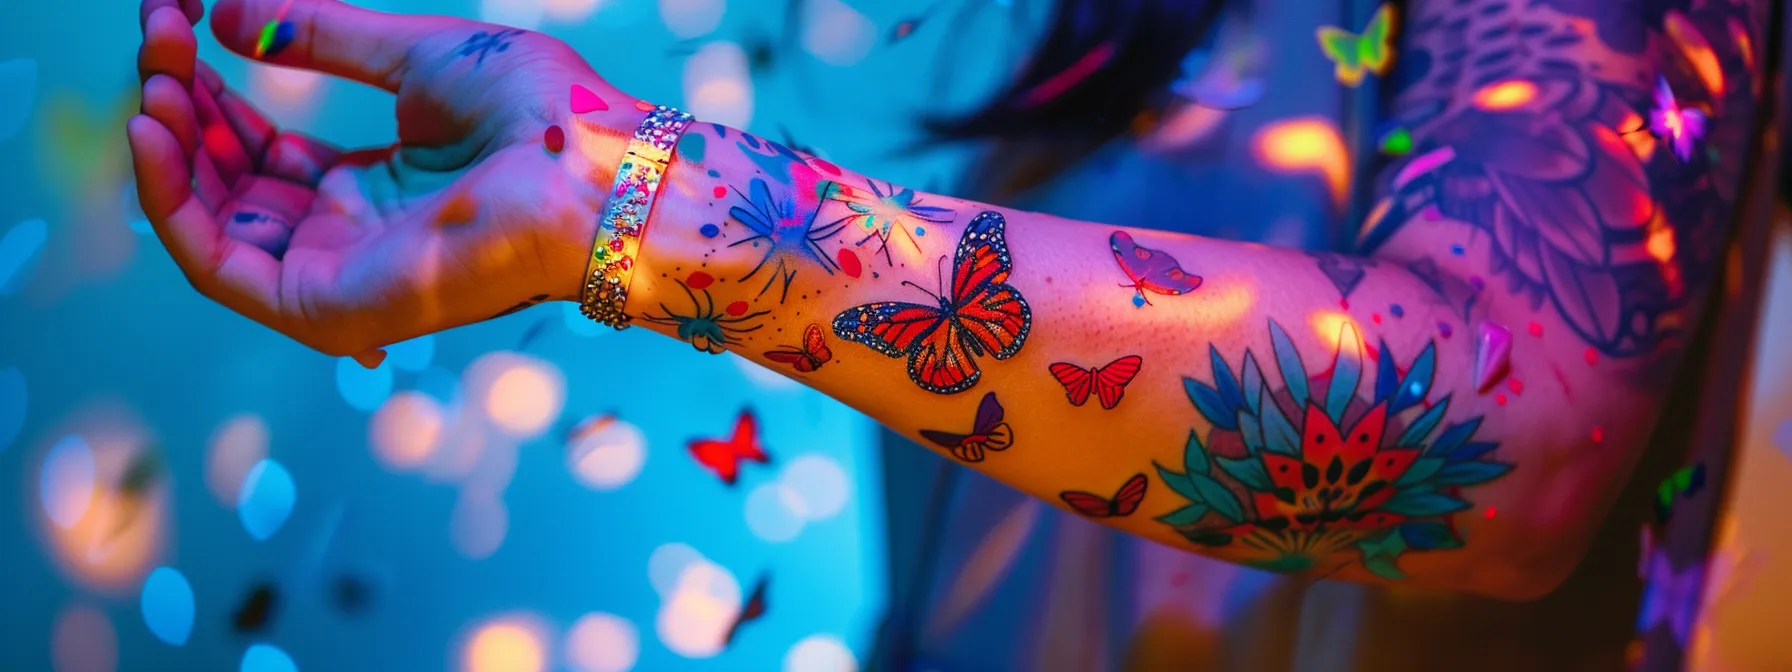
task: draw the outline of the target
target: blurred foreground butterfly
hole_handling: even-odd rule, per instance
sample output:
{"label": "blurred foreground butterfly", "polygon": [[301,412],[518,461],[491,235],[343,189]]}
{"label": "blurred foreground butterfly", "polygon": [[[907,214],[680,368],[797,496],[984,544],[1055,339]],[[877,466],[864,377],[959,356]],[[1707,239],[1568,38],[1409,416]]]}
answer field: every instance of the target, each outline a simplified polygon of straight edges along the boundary
{"label": "blurred foreground butterfly", "polygon": [[757,581],[753,590],[747,600],[743,604],[740,611],[732,621],[724,637],[723,645],[727,646],[731,644],[741,626],[763,617],[767,610],[766,593],[769,581],[769,574],[762,574]]}
{"label": "blurred foreground butterfly", "polygon": [[961,238],[956,251],[949,294],[937,295],[907,281],[901,283],[927,293],[938,302],[933,306],[894,301],[865,304],[847,310],[833,319],[833,330],[839,338],[866,346],[891,358],[907,356],[909,377],[922,389],[939,394],[955,394],[976,385],[981,373],[974,357],[987,354],[1003,361],[1019,352],[1030,329],[1030,310],[1017,289],[1005,283],[1012,271],[1012,260],[1005,241],[1005,219],[997,212],[984,212],[971,221]]}
{"label": "blurred foreground butterfly", "polygon": [[1185,294],[1193,291],[1201,286],[1203,278],[1185,272],[1174,258],[1162,251],[1139,246],[1127,232],[1117,230],[1110,238],[1110,246],[1119,265],[1132,284],[1120,286],[1135,289],[1134,305],[1139,306],[1151,303],[1145,296],[1145,292],[1174,296]]}
{"label": "blurred foreground butterfly", "polygon": [[770,462],[770,458],[758,441],[755,418],[750,410],[743,410],[738,417],[733,436],[724,440],[701,439],[691,441],[688,445],[688,450],[700,465],[714,473],[727,485],[734,485],[738,479],[741,460],[748,460],[762,464]]}
{"label": "blurred foreground butterfly", "polygon": [[1123,517],[1133,514],[1143,501],[1148,485],[1147,477],[1141,473],[1130,478],[1122,485],[1111,499],[1090,493],[1078,491],[1068,491],[1060,493],[1060,498],[1067,504],[1083,515],[1094,518]]}
{"label": "blurred foreground butterfly", "polygon": [[1379,76],[1385,74],[1393,59],[1392,34],[1395,10],[1391,4],[1382,4],[1360,35],[1330,26],[1322,26],[1317,31],[1317,39],[1327,58],[1335,63],[1335,74],[1337,81],[1349,87],[1360,85],[1366,71],[1372,71]]}
{"label": "blurred foreground butterfly", "polygon": [[1004,410],[997,400],[995,392],[985,394],[980,403],[970,433],[963,434],[923,429],[918,432],[930,442],[950,450],[954,457],[968,463],[982,462],[986,455],[986,451],[1002,451],[1011,446],[1014,438],[1009,425],[1003,422]]}
{"label": "blurred foreground butterfly", "polygon": [[1049,370],[1065,389],[1068,399],[1073,406],[1082,406],[1088,399],[1092,391],[1096,394],[1103,408],[1111,410],[1120,402],[1126,387],[1139,371],[1142,363],[1142,357],[1130,355],[1115,360],[1104,366],[1088,369],[1062,362],[1050,365]]}
{"label": "blurred foreground butterfly", "polygon": [[820,325],[811,324],[806,328],[801,346],[774,350],[763,353],[765,358],[774,362],[791,365],[799,372],[807,373],[815,371],[832,359],[832,352],[827,346]]}

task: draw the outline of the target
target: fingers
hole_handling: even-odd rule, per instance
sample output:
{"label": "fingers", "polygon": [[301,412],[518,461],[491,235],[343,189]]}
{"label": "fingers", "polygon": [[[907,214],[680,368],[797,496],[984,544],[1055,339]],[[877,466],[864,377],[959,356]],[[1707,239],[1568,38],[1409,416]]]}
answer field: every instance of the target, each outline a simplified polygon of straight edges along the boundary
{"label": "fingers", "polygon": [[143,210],[170,254],[196,289],[227,307],[265,324],[278,328],[279,262],[262,250],[227,237],[215,216],[192,193],[185,156],[175,135],[150,116],[139,115],[129,120],[127,127]]}
{"label": "fingers", "polygon": [[337,163],[341,155],[340,151],[310,138],[293,133],[281,132],[273,139],[263,162],[262,173],[316,188],[322,178],[325,170]]}
{"label": "fingers", "polygon": [[186,88],[169,75],[157,73],[151,76],[143,85],[141,103],[143,113],[153,118],[172,133],[178,140],[184,156],[190,160],[198,150],[200,133],[199,126],[191,98]]}
{"label": "fingers", "polygon": [[187,20],[189,26],[197,24],[203,17],[204,8],[202,0],[145,0],[140,7],[140,27],[147,27],[148,18],[155,10],[165,7],[173,8],[180,12]]}
{"label": "fingers", "polygon": [[[254,59],[268,23],[281,20],[293,24],[290,42],[258,57],[276,65],[303,68],[350,79],[396,92],[413,46],[429,35],[461,20],[441,17],[396,15],[362,9],[334,0],[223,0],[214,9],[212,27],[221,45]],[[282,9],[290,5],[283,17]]]}
{"label": "fingers", "polygon": [[170,6],[162,6],[154,9],[144,20],[144,41],[140,48],[138,60],[140,79],[145,80],[155,74],[165,74],[175,78],[184,86],[190,86],[194,78],[197,44],[191,25],[180,9]]}

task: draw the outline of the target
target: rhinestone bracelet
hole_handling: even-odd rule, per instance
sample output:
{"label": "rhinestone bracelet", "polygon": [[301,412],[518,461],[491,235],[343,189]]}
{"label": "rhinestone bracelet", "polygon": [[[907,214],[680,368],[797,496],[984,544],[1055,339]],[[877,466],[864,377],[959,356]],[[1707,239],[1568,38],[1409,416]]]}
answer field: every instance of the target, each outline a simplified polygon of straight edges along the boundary
{"label": "rhinestone bracelet", "polygon": [[587,278],[581,298],[581,312],[590,319],[620,330],[628,327],[630,319],[624,310],[633,269],[658,187],[679,137],[693,119],[692,115],[667,106],[656,106],[637,129],[617,172],[616,180],[604,213],[600,219],[587,271]]}

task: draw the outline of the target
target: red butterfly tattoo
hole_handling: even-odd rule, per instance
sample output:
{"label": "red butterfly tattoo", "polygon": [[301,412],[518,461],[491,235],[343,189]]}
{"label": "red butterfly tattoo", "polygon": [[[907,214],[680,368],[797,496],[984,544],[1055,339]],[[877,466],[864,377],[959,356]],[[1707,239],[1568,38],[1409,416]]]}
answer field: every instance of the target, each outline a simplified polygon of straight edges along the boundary
{"label": "red butterfly tattoo", "polygon": [[1105,366],[1089,369],[1062,362],[1050,365],[1049,370],[1065,389],[1068,399],[1073,406],[1081,406],[1086,402],[1093,390],[1096,394],[1103,408],[1111,410],[1116,407],[1124,394],[1126,387],[1140,371],[1142,360],[1141,356],[1131,355],[1114,360]]}
{"label": "red butterfly tattoo", "polygon": [[1174,296],[1189,293],[1202,286],[1202,278],[1185,272],[1174,258],[1162,251],[1139,246],[1126,231],[1115,231],[1110,238],[1110,245],[1118,263],[1132,284],[1120,286],[1135,289],[1134,305],[1139,306],[1151,303],[1145,295],[1147,291],[1158,294]]}
{"label": "red butterfly tattoo", "polygon": [[762,574],[757,581],[755,586],[749,597],[742,606],[740,611],[732,621],[725,634],[723,643],[724,647],[731,645],[740,627],[747,623],[757,620],[764,616],[768,608],[766,597],[766,593],[769,581],[769,575]]}
{"label": "red butterfly tattoo", "polygon": [[[922,389],[939,394],[955,394],[973,387],[981,376],[975,357],[986,354],[1003,361],[1019,352],[1030,329],[1030,310],[1017,289],[1005,283],[1012,271],[1012,260],[1005,241],[1005,219],[997,212],[984,212],[973,219],[962,236],[955,254],[950,292],[943,296],[926,292],[938,302],[933,306],[901,302],[879,302],[854,307],[835,317],[832,327],[837,337],[866,346],[879,353],[892,358],[907,356],[909,377]],[[906,280],[903,284],[927,291]]]}
{"label": "red butterfly tattoo", "polygon": [[759,443],[757,436],[756,419],[750,410],[743,410],[738,417],[733,436],[724,440],[702,439],[690,441],[688,450],[699,464],[717,475],[724,484],[734,485],[738,479],[741,460],[748,460],[762,464],[770,462],[770,457]]}
{"label": "red butterfly tattoo", "polygon": [[822,330],[819,325],[811,324],[807,328],[800,346],[776,349],[764,353],[764,357],[773,362],[792,365],[798,372],[807,373],[813,372],[832,359],[832,353],[826,343]]}
{"label": "red butterfly tattoo", "polygon": [[982,397],[970,434],[963,434],[923,429],[918,432],[930,442],[950,450],[955,457],[967,463],[981,462],[985,457],[987,451],[1003,451],[1012,445],[1014,437],[1011,428],[1003,421],[1004,410],[997,400],[994,391]]}
{"label": "red butterfly tattoo", "polygon": [[1132,477],[1123,484],[1111,499],[1090,493],[1078,491],[1068,491],[1060,493],[1060,498],[1067,504],[1083,515],[1094,518],[1122,517],[1131,515],[1139,508],[1147,491],[1148,483],[1147,477],[1141,473]]}

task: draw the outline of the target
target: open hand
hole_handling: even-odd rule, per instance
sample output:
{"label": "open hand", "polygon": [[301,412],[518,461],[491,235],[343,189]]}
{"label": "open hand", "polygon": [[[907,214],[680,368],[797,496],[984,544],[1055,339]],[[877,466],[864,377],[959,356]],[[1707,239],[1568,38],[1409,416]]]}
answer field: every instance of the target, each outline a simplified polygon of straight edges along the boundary
{"label": "open hand", "polygon": [[[197,57],[194,26],[204,13],[200,0],[146,0],[141,10],[145,36],[139,63],[143,82],[143,113],[130,120],[128,130],[143,209],[183,272],[200,293],[328,355],[365,355],[393,342],[482,320],[543,300],[576,298],[607,185],[641,114],[632,100],[607,85],[566,45],[545,35],[453,18],[382,14],[331,0],[225,0],[213,10],[212,29],[223,46],[246,57],[359,81],[395,93],[399,141],[389,147],[343,152],[303,135],[278,130]],[[572,115],[567,94],[575,83],[597,94],[608,110]],[[264,27],[278,17],[293,25],[289,31],[258,54]],[[564,129],[564,150],[550,151],[542,140],[550,125]]]}

